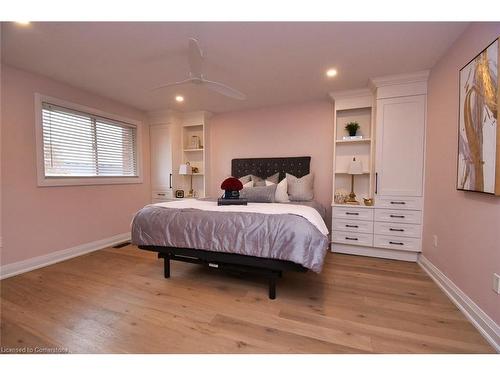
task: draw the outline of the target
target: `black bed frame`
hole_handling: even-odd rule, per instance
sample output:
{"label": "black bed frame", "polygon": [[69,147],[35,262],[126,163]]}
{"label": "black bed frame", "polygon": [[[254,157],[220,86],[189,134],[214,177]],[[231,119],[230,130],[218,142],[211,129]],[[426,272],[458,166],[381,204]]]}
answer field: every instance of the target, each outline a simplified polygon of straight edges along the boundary
{"label": "black bed frame", "polygon": [[[282,276],[283,271],[293,271],[304,272],[308,271],[303,266],[290,261],[250,256],[232,253],[226,253],[195,249],[157,246],[139,246],[140,249],[153,251],[158,253],[158,257],[164,259],[164,278],[170,278],[170,260],[173,260],[205,265],[212,268],[231,271],[251,273],[267,278],[269,287],[269,299],[276,299],[276,280]],[[237,178],[251,174],[261,177],[268,177],[276,173],[280,173],[280,180],[288,173],[298,177],[309,174],[311,157],[284,157],[282,158],[259,158],[233,159],[231,165],[231,175]]]}
{"label": "black bed frame", "polygon": [[292,271],[305,272],[308,270],[302,266],[292,262],[230,253],[225,253],[187,248],[164,247],[158,246],[139,246],[140,249],[154,251],[158,253],[158,258],[164,259],[164,278],[170,278],[170,260],[180,261],[197,264],[202,264],[211,268],[235,272],[242,272],[249,273],[264,277],[268,280],[269,290],[269,299],[276,299],[276,280],[281,277],[283,271]]}

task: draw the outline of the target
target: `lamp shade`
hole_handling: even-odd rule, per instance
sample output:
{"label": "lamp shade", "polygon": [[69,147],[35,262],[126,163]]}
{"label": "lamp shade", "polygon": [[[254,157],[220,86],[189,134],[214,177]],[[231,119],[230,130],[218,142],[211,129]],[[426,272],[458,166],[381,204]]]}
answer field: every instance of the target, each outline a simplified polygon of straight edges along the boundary
{"label": "lamp shade", "polygon": [[191,175],[192,173],[192,168],[190,164],[188,163],[186,164],[181,164],[179,168],[179,175]]}
{"label": "lamp shade", "polygon": [[363,171],[362,162],[357,160],[353,157],[353,159],[354,160],[350,161],[347,173],[351,175],[358,175],[363,174]]}

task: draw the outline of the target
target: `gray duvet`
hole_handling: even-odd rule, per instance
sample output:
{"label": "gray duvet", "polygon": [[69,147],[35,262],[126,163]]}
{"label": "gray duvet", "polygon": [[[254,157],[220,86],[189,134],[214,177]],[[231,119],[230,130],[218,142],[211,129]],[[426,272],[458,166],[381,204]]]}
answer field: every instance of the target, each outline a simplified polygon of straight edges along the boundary
{"label": "gray duvet", "polygon": [[171,247],[180,247],[214,251],[291,261],[319,273],[322,268],[328,245],[328,238],[306,219],[298,215],[286,214],[267,214],[244,212],[217,212],[194,209],[184,209],[170,208],[150,205],[143,208],[135,215],[132,225],[132,243],[136,245],[147,245]]}

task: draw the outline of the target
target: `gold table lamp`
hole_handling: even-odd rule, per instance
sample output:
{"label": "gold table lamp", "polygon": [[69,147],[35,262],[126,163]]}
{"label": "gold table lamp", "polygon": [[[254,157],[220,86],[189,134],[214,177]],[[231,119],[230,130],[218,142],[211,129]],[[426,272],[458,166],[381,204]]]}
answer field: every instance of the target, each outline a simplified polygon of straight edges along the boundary
{"label": "gold table lamp", "polygon": [[188,195],[188,197],[193,197],[193,171],[191,166],[189,162],[186,162],[186,164],[181,164],[179,168],[179,175],[190,175],[191,178],[190,183],[190,189]]}
{"label": "gold table lamp", "polygon": [[354,192],[354,176],[363,174],[362,162],[357,160],[354,156],[352,161],[350,161],[350,162],[347,173],[352,176],[351,177],[351,191],[348,198],[345,202],[345,204],[354,205],[359,205],[360,203],[356,200],[356,196]]}

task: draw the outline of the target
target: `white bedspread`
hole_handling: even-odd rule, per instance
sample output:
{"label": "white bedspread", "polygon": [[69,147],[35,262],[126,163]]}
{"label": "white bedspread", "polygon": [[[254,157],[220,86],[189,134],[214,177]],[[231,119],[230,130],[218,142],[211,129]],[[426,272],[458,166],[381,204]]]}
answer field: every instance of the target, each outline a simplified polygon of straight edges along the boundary
{"label": "white bedspread", "polygon": [[248,205],[236,205],[218,206],[217,202],[193,199],[184,199],[186,200],[181,200],[152,204],[155,206],[160,206],[170,208],[185,209],[189,208],[207,211],[230,212],[246,212],[268,214],[289,214],[301,216],[307,220],[319,230],[323,234],[327,236],[329,232],[321,216],[316,209],[306,206],[290,204],[270,203],[248,203]]}

